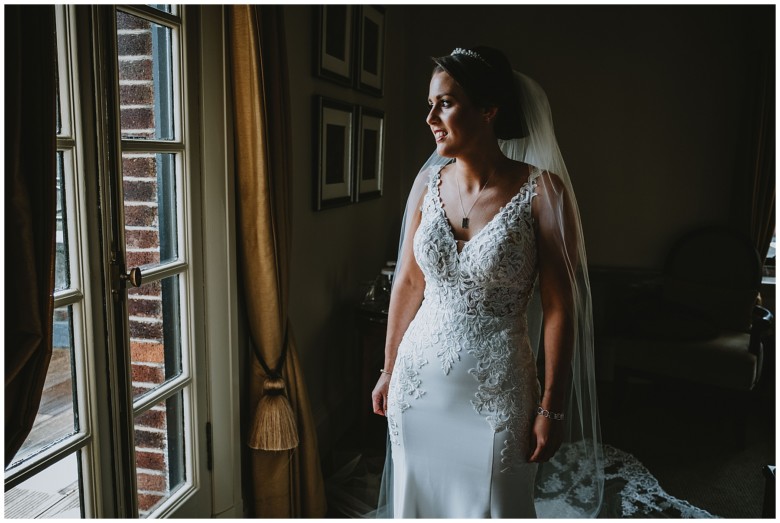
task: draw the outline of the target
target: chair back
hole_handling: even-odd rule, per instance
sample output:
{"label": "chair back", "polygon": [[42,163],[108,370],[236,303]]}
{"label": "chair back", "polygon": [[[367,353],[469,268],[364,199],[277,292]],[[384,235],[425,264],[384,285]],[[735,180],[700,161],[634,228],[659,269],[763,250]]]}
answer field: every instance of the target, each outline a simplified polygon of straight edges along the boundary
{"label": "chair back", "polygon": [[762,267],[760,257],[756,249],[747,238],[725,227],[712,226],[695,230],[681,237],[672,247],[665,265],[663,290],[665,298],[698,312],[722,328],[747,332],[750,328],[753,308],[756,304],[762,276]]}

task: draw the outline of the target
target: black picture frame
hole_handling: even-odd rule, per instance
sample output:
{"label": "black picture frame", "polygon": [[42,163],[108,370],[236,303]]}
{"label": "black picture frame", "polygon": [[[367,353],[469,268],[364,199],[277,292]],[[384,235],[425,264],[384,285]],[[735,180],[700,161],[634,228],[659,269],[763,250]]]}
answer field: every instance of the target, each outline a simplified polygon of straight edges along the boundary
{"label": "black picture frame", "polygon": [[320,96],[314,96],[314,103],[314,146],[314,191],[313,206],[316,211],[348,204],[352,202],[354,197],[354,149],[356,110],[354,105]]}
{"label": "black picture frame", "polygon": [[360,107],[358,113],[356,131],[357,156],[356,160],[355,193],[356,201],[363,201],[380,197],[383,191],[384,171],[385,119],[383,111],[368,108]]}
{"label": "black picture frame", "polygon": [[354,14],[357,8],[351,5],[340,4],[338,5],[324,5],[316,8],[317,14],[315,20],[317,37],[315,46],[314,75],[348,87],[353,86],[354,68]]}
{"label": "black picture frame", "polygon": [[372,95],[381,97],[383,93],[384,76],[385,24],[385,11],[384,7],[364,5],[360,8],[357,17],[357,60],[355,84],[357,89]]}

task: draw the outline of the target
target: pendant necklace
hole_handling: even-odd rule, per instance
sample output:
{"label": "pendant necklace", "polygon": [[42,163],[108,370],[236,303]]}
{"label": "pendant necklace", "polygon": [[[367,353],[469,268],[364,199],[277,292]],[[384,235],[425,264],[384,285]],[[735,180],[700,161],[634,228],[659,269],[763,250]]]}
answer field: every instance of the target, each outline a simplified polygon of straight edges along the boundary
{"label": "pendant necklace", "polygon": [[459,181],[459,177],[456,177],[456,181],[458,189],[458,192],[461,210],[463,215],[461,227],[464,229],[469,229],[469,221],[470,221],[468,216],[481,196],[482,192],[488,184],[495,170],[494,170],[487,179],[484,184],[480,189],[477,195],[468,212],[465,211],[463,204],[460,186]]}

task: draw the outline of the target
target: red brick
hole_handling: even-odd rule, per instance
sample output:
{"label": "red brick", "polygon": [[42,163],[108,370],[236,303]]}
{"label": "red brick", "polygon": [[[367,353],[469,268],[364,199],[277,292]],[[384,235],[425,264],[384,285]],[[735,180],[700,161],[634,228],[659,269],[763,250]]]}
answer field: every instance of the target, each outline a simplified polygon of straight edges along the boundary
{"label": "red brick", "polygon": [[125,105],[137,105],[154,104],[154,91],[152,83],[140,84],[120,85],[120,106]]}
{"label": "red brick", "polygon": [[126,258],[127,266],[130,267],[138,267],[146,265],[159,264],[160,260],[159,251],[153,252],[127,252]]}
{"label": "red brick", "polygon": [[139,33],[125,33],[117,35],[117,48],[119,56],[127,56],[152,55],[152,45],[151,30]]}
{"label": "red brick", "polygon": [[148,448],[163,450],[166,442],[165,435],[163,432],[152,431],[141,428],[136,428],[135,433],[135,447]]}
{"label": "red brick", "polygon": [[155,180],[145,181],[130,181],[124,180],[123,184],[125,201],[140,202],[157,202],[157,185]]}
{"label": "red brick", "polygon": [[129,327],[130,337],[132,338],[148,340],[163,340],[163,323],[150,323],[133,320],[129,320]]}
{"label": "red brick", "polygon": [[131,297],[135,295],[154,296],[161,296],[162,292],[161,281],[156,281],[151,283],[145,283],[140,287],[128,289],[128,295]]}
{"label": "red brick", "polygon": [[123,60],[119,62],[119,80],[152,80],[152,59],[139,59],[137,60]]}
{"label": "red brick", "polygon": [[166,478],[162,475],[155,474],[137,473],[137,486],[139,490],[141,490],[165,493],[167,491],[166,484]]}
{"label": "red brick", "polygon": [[129,296],[128,299],[128,311],[130,316],[138,316],[162,319],[161,301],[148,299],[140,299]]}
{"label": "red brick", "polygon": [[121,128],[124,133],[130,130],[151,129],[155,128],[154,109],[151,107],[135,108],[121,108],[120,121]]}
{"label": "red brick", "polygon": [[136,451],[136,466],[139,468],[144,468],[154,470],[166,470],[165,455],[162,453],[140,451]]}
{"label": "red brick", "polygon": [[143,427],[159,429],[165,429],[167,425],[166,418],[166,410],[159,410],[153,409],[145,412],[136,418],[135,423],[136,427],[139,428]]}
{"label": "red brick", "polygon": [[119,11],[117,11],[117,30],[128,29],[149,29],[151,26],[151,22],[135,16]]}
{"label": "red brick", "polygon": [[154,387],[149,386],[141,385],[137,383],[133,383],[132,388],[132,394],[133,398],[138,398],[153,390]]}
{"label": "red brick", "polygon": [[131,367],[132,378],[133,382],[139,382],[161,384],[165,379],[165,373],[163,368],[146,365],[137,365],[133,364]]}
{"label": "red brick", "polygon": [[130,341],[131,353],[131,360],[137,362],[164,363],[164,346],[160,343],[146,343],[135,341]]}
{"label": "red brick", "polygon": [[138,493],[138,503],[139,511],[148,511],[154,507],[159,501],[163,499],[163,495],[146,494],[142,494]]}
{"label": "red brick", "polygon": [[151,156],[149,157],[123,157],[122,168],[123,176],[128,177],[132,177],[151,178],[156,180],[157,173],[155,157]]}
{"label": "red brick", "polygon": [[124,210],[125,218],[125,224],[131,226],[156,226],[158,222],[157,215],[157,206],[150,206],[140,205],[138,206],[125,206]]}
{"label": "red brick", "polygon": [[159,249],[159,235],[157,230],[126,230],[125,233],[126,246],[130,249],[147,249],[154,248]]}

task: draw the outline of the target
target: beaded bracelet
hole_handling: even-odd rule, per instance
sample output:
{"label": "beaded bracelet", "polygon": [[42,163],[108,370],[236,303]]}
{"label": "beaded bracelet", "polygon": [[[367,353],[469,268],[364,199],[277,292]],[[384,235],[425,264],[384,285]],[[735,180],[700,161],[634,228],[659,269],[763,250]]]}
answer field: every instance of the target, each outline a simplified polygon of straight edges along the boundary
{"label": "beaded bracelet", "polygon": [[537,414],[552,420],[561,421],[565,417],[563,413],[558,413],[552,412],[539,406],[537,409]]}
{"label": "beaded bracelet", "polygon": [[380,368],[380,373],[386,374],[388,375],[392,375],[392,373],[387,371],[383,368],[381,370]]}

